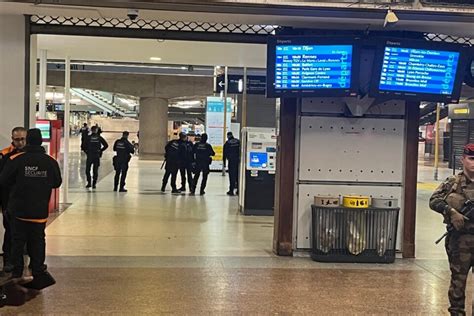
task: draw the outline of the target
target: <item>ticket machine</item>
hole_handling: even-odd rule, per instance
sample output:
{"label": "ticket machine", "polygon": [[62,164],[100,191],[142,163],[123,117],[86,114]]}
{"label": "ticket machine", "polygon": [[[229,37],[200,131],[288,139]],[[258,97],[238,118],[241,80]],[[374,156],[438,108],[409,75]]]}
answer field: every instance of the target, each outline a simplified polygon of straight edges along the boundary
{"label": "ticket machine", "polygon": [[[61,139],[62,135],[62,120],[37,120],[35,126],[36,128],[40,129],[42,135],[43,141],[43,146],[48,154],[52,157],[57,160],[59,159]],[[58,188],[52,190],[51,197],[49,205],[49,213],[51,213],[59,211],[59,201],[60,189]]]}
{"label": "ticket machine", "polygon": [[275,188],[276,154],[276,132],[274,128],[258,128],[248,127],[242,129],[241,140],[242,149],[239,182],[239,207],[241,212],[245,215],[264,215],[269,216],[273,215]]}

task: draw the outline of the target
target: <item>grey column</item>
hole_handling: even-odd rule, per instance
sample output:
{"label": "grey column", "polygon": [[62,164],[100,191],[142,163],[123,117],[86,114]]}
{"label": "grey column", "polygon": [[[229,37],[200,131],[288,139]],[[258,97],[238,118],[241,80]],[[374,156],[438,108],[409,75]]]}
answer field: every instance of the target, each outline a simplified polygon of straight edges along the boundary
{"label": "grey column", "polygon": [[167,142],[168,118],[168,99],[152,97],[141,97],[140,102],[139,129],[140,133],[139,143],[140,147],[140,159],[147,160],[159,160],[164,158],[164,148]]}

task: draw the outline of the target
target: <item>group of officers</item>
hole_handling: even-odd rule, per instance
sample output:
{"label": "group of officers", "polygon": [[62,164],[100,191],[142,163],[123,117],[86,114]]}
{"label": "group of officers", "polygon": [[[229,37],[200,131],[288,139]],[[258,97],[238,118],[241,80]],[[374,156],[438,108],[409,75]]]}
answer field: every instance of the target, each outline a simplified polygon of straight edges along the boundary
{"label": "group of officers", "polygon": [[[162,182],[161,192],[165,192],[168,181],[171,176],[171,182],[172,194],[179,194],[186,191],[186,181],[188,184],[191,196],[195,194],[199,179],[202,172],[202,179],[199,191],[200,195],[204,195],[210,170],[210,166],[212,162],[212,158],[215,154],[213,147],[208,142],[208,135],[204,132],[198,141],[194,144],[190,141],[185,133],[181,132],[178,139],[172,140],[168,142],[165,148],[165,173]],[[224,166],[228,160],[229,180],[229,191],[226,193],[231,196],[235,194],[238,187],[238,170],[240,158],[240,141],[233,136],[232,132],[227,132],[227,142],[224,144],[223,153]],[[180,172],[181,178],[181,186],[178,190],[176,182],[178,171]]]}
{"label": "group of officers", "polygon": [[[186,191],[186,182],[188,183],[190,194],[194,195],[201,175],[200,195],[204,195],[213,157],[215,153],[212,145],[207,142],[208,136],[205,132],[194,145],[185,133],[181,132],[178,139],[169,141],[165,147],[165,173],[163,177],[161,191],[165,193],[168,182],[171,177],[172,194],[179,194]],[[81,140],[81,149],[87,154],[86,165],[86,175],[87,183],[86,188],[96,189],[99,168],[102,155],[109,146],[106,140],[101,136],[98,126],[93,126],[87,134],[83,134]],[[115,171],[114,184],[114,191],[127,192],[125,186],[130,160],[135,150],[134,146],[128,141],[129,131],[124,131],[121,138],[115,141],[113,148],[116,154],[113,158],[113,166]],[[228,132],[226,142],[223,148],[224,167],[228,161],[229,185],[228,195],[232,196],[238,193],[238,174],[240,159],[240,141],[234,137],[232,132]],[[176,182],[179,170],[181,177],[181,186],[178,190]]]}

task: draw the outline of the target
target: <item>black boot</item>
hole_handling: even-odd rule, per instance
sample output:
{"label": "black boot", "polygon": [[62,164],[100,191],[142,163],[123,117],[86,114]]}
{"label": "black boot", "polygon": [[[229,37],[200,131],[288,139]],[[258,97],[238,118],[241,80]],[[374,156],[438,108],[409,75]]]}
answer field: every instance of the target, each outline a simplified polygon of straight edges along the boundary
{"label": "black boot", "polygon": [[91,188],[91,185],[89,181],[86,186],[86,188]]}
{"label": "black boot", "polygon": [[128,191],[124,188],[126,187],[121,187],[119,191],[120,192],[126,192]]}

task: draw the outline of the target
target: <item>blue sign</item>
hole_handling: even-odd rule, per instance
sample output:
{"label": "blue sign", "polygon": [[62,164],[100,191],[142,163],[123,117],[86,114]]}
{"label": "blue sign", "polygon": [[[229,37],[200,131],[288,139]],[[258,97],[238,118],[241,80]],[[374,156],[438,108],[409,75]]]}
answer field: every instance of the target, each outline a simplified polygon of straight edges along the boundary
{"label": "blue sign", "polygon": [[267,163],[268,157],[267,153],[257,152],[250,152],[249,155],[250,155],[249,160],[249,164],[251,168],[265,168],[267,167]]}
{"label": "blue sign", "polygon": [[460,52],[448,51],[443,51],[413,48],[404,48],[387,46],[385,48],[380,80],[379,85],[379,90],[384,91],[394,91],[443,95],[452,95],[453,89],[460,56]]}
{"label": "blue sign", "polygon": [[330,89],[343,89],[350,88],[351,82],[351,72],[353,53],[353,45],[276,45],[275,75],[275,89],[280,90]]}

